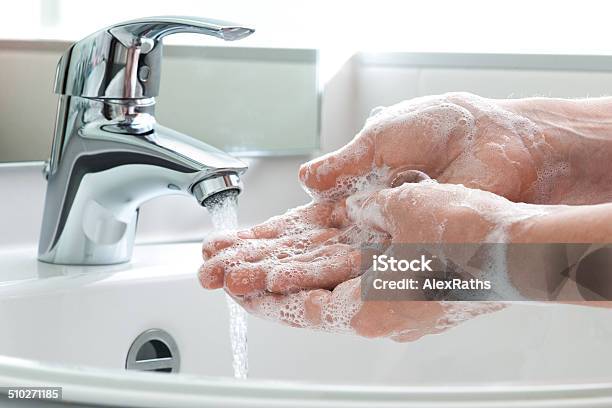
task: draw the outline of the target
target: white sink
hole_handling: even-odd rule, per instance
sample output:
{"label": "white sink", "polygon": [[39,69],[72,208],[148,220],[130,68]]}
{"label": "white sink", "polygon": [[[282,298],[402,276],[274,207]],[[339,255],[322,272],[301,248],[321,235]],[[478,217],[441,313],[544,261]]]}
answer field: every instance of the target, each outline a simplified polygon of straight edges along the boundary
{"label": "white sink", "polygon": [[[137,246],[131,264],[97,267],[58,266],[36,262],[34,247],[0,250],[0,354],[7,357],[34,360],[62,370],[77,368],[83,374],[83,367],[112,369],[114,373],[124,375],[126,355],[133,340],[143,331],[153,328],[163,329],[174,337],[180,350],[182,374],[202,375],[209,379],[232,376],[226,305],[223,292],[202,290],[196,276],[200,260],[200,245],[196,243]],[[295,329],[254,318],[249,319],[249,384],[264,379],[328,384],[357,384],[361,386],[433,386],[467,384],[518,384],[601,383],[612,379],[612,354],[608,351],[612,336],[612,314],[610,310],[562,306],[536,306],[514,305],[504,311],[475,319],[443,335],[431,336],[414,343],[399,344],[386,340],[374,340]],[[142,376],[160,381],[177,381],[181,374],[127,374],[127,379]],[[16,360],[0,357],[0,369],[4,363],[5,375]],[[343,387],[327,388],[337,392]]]}

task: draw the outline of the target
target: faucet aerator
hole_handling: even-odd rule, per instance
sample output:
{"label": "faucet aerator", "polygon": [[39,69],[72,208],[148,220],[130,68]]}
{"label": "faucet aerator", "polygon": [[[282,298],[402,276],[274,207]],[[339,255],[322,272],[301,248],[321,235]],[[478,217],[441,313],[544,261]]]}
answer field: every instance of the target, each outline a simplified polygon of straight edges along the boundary
{"label": "faucet aerator", "polygon": [[202,206],[213,212],[217,209],[222,207],[229,202],[235,205],[237,202],[237,198],[240,192],[238,189],[231,189],[212,194],[203,201],[201,203]]}
{"label": "faucet aerator", "polygon": [[234,201],[238,195],[242,190],[242,184],[237,173],[227,173],[207,178],[196,183],[192,189],[192,193],[200,205],[209,209],[222,205],[225,200],[233,197]]}

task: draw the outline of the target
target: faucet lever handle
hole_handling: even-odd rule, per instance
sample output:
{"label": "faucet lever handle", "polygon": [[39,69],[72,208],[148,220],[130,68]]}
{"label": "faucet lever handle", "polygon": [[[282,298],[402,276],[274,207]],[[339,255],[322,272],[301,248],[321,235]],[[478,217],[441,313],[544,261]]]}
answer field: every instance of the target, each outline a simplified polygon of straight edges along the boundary
{"label": "faucet lever handle", "polygon": [[241,39],[253,33],[253,29],[241,26],[240,24],[219,20],[198,17],[178,16],[162,16],[158,17],[143,18],[129,21],[115,25],[109,28],[109,32],[123,44],[127,48],[140,45],[149,41],[153,42],[153,46],[165,36],[177,33],[193,33],[213,36],[228,41],[232,41]]}
{"label": "faucet lever handle", "polygon": [[195,33],[213,36],[228,41],[239,40],[253,33],[254,29],[230,22],[196,17],[170,16],[161,16],[137,19],[113,25],[97,32],[73,44],[64,54],[58,63],[54,91],[59,94],[102,99],[136,99],[154,97],[159,94],[162,52],[162,40],[165,36],[177,33]]}

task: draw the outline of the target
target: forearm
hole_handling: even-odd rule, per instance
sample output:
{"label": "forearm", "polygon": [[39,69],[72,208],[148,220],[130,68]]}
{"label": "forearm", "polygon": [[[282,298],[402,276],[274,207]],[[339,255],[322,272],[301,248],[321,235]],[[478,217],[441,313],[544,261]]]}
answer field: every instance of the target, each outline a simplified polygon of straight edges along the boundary
{"label": "forearm", "polygon": [[612,140],[612,96],[602,98],[576,99],[542,98],[532,98],[505,100],[500,103],[513,111],[516,111],[529,118],[538,125],[543,132],[551,135],[578,136],[585,139]]}
{"label": "forearm", "polygon": [[[509,242],[520,244],[534,244],[525,246],[519,245],[514,258],[509,255],[506,261],[507,272],[513,285],[528,299],[553,299],[559,301],[579,302],[583,300],[606,300],[598,296],[585,298],[585,293],[599,293],[601,285],[610,286],[608,275],[610,260],[608,256],[603,264],[600,249],[608,247],[612,240],[612,204],[581,206],[552,206],[546,207],[547,214],[524,219],[514,223],[509,229]],[[588,264],[589,275],[578,275],[577,268],[592,253],[600,253],[595,264]],[[592,306],[611,307],[609,302],[600,302]]]}
{"label": "forearm", "polygon": [[513,223],[509,228],[509,241],[516,243],[612,243],[612,203],[606,204],[571,206],[547,206],[548,213],[543,215],[530,217]]}

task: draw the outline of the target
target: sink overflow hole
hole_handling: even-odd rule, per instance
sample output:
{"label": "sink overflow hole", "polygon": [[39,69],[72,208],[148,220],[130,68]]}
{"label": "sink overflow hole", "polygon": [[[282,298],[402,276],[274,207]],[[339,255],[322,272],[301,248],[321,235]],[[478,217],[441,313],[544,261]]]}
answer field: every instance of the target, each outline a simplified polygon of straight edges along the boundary
{"label": "sink overflow hole", "polygon": [[134,341],[130,347],[126,360],[126,369],[142,371],[172,373],[178,373],[180,366],[180,360],[178,348],[173,338],[166,331],[159,329],[150,329],[140,334]]}

